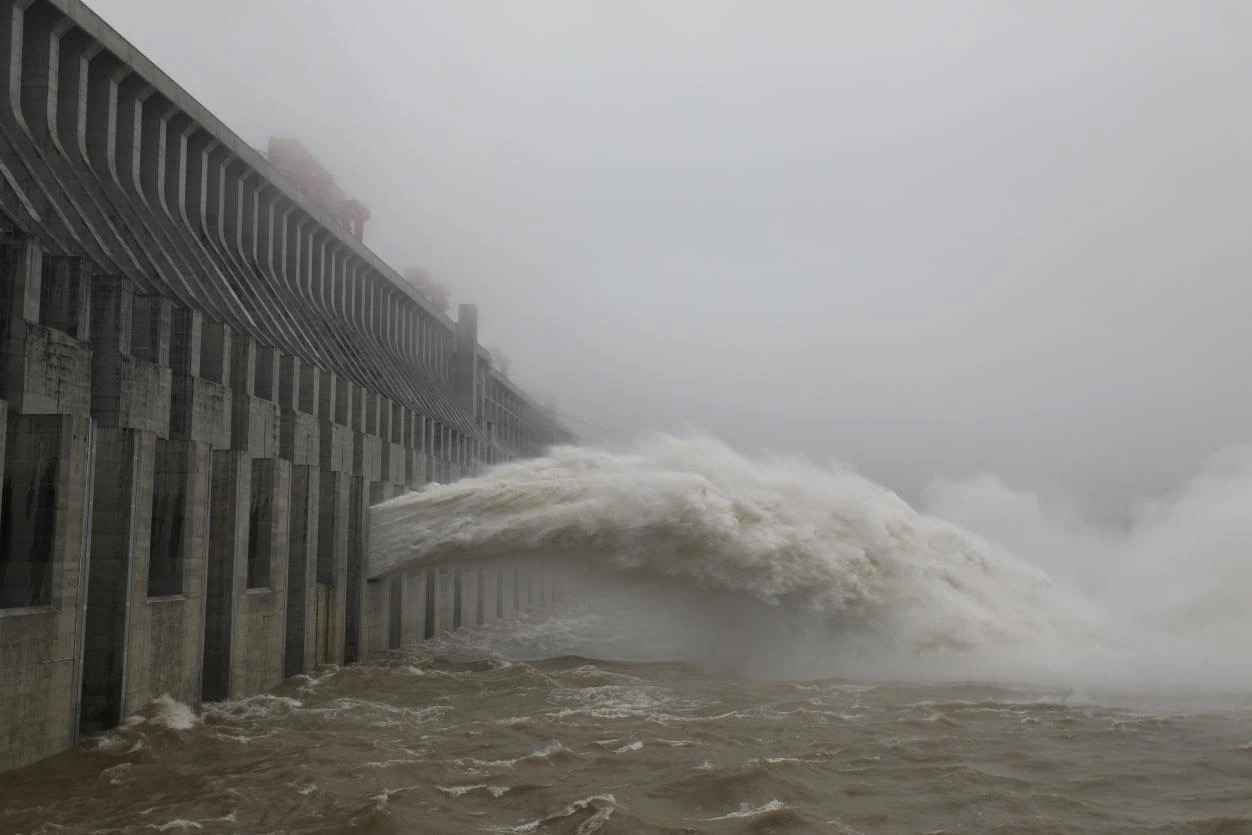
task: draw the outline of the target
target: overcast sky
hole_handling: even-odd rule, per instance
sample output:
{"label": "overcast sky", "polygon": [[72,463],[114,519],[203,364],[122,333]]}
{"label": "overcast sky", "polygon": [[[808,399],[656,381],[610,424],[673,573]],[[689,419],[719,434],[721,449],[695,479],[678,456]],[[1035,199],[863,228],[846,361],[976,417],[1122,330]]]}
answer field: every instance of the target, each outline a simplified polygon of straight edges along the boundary
{"label": "overcast sky", "polygon": [[480,308],[483,343],[504,348],[521,383],[554,399],[582,438],[616,442],[650,429],[703,428],[737,445],[843,460],[910,496],[933,477],[961,478],[989,470],[1018,486],[1072,497],[1103,515],[1182,480],[1216,449],[1252,440],[1252,242],[1252,5],[1233,2],[767,2],[535,0],[519,3],[428,0],[216,0],[212,3],[94,0],[91,6],[248,141],[262,148],[271,134],[300,137],[373,213],[365,240],[395,267],[421,263]]}

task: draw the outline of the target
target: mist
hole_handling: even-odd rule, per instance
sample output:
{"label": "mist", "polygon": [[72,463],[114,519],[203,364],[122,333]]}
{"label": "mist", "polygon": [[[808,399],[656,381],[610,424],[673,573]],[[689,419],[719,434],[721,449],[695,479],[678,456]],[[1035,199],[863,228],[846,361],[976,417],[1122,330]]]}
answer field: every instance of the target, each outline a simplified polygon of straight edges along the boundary
{"label": "mist", "polygon": [[1189,640],[1188,654],[1199,653],[1204,664],[1246,664],[1246,637],[1252,625],[1241,591],[1252,581],[1252,566],[1246,557],[1252,540],[1252,449],[1231,449],[1215,457],[1174,492],[1135,507],[1130,525],[1117,533],[1097,527],[1065,508],[1049,508],[1036,496],[1013,490],[991,475],[961,483],[937,482],[926,490],[926,511],[976,530],[1045,568],[1051,575],[1097,601],[1128,628]]}
{"label": "mist", "polygon": [[299,137],[373,213],[365,241],[394,266],[422,265],[452,287],[456,300],[480,303],[484,343],[502,348],[518,381],[556,408],[584,442],[622,445],[651,431],[705,430],[740,448],[842,460],[916,501],[930,481],[990,474],[1105,524],[1126,525],[1134,505],[1176,489],[1214,453],[1249,440],[1252,391],[1243,381],[1252,335],[1243,320],[1252,295],[1246,215],[1252,118],[1241,103],[1252,71],[1252,13],[1241,3],[945,4],[540,3],[517,6],[382,2],[155,3],[150,0],[97,0],[92,6],[251,143],[263,148],[270,135]]}

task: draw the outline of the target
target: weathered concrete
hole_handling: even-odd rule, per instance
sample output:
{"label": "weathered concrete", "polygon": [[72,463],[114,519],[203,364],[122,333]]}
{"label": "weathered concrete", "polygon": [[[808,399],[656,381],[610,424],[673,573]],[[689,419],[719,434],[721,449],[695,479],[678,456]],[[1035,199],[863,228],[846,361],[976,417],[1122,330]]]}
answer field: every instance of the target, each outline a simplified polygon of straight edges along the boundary
{"label": "weathered concrete", "polygon": [[364,479],[353,475],[348,482],[348,500],[346,512],[347,544],[347,563],[345,588],[345,607],[342,657],[344,663],[353,663],[359,660],[362,654],[365,626],[365,599],[366,595],[364,565],[367,548],[366,516],[368,504],[368,497]]}
{"label": "weathered concrete", "polygon": [[[128,639],[127,680],[122,716],[132,713],[156,696],[167,694],[187,704],[197,704],[201,693],[201,664],[209,542],[210,449],[205,443],[156,439],[155,448],[152,525],[148,549],[136,566]],[[165,583],[161,584],[162,574],[154,568],[158,563],[164,565]]]}
{"label": "weathered concrete", "polygon": [[251,480],[251,463],[246,454],[231,450],[215,450],[212,454],[211,520],[202,687],[203,697],[207,700],[227,699],[232,691],[231,680],[233,642],[236,638],[240,590],[241,586],[246,588],[246,562]]}
{"label": "weathered concrete", "polygon": [[319,533],[320,472],[315,466],[297,465],[292,470],[289,556],[287,589],[286,648],[284,672],[286,676],[311,671],[317,664],[316,627]]}
{"label": "weathered concrete", "polygon": [[235,585],[235,595],[238,600],[238,639],[233,644],[235,651],[231,659],[231,697],[238,697],[274,687],[283,680],[287,581],[288,571],[291,471],[290,463],[279,459],[252,460],[251,510],[249,523],[247,572],[245,586]]}
{"label": "weathered concrete", "polygon": [[403,575],[404,589],[401,641],[403,645],[410,645],[425,638],[426,602],[426,571],[412,571]]}
{"label": "weathered concrete", "polygon": [[0,520],[3,551],[0,555],[0,585],[3,589],[4,608],[0,608],[0,754],[0,768],[13,768],[62,750],[77,739],[80,670],[84,619],[86,554],[93,426],[87,418],[73,415],[8,415],[5,443],[4,508]]}
{"label": "weathered concrete", "polygon": [[85,649],[83,664],[82,727],[90,732],[114,726],[122,719],[126,676],[131,594],[139,576],[137,550],[145,545],[145,534],[150,530],[155,452],[155,434],[133,429],[100,429],[96,437],[95,479]]}

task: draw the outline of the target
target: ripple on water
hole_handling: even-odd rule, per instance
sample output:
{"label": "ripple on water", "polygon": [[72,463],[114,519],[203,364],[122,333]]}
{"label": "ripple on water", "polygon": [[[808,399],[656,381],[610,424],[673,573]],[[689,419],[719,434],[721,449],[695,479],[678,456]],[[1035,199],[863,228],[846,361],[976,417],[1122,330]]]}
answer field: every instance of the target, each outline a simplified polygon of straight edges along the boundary
{"label": "ripple on water", "polygon": [[1081,831],[1238,832],[1252,829],[1252,711],[1158,714],[1059,701],[1054,695],[972,688],[760,682],[714,677],[676,665],[636,665],[575,659],[504,665],[399,653],[391,660],[296,679],[274,693],[193,710],[172,700],[157,700],[116,730],[46,764],[0,776],[0,832],[202,832],[425,832],[770,831],[866,833],[888,831]]}
{"label": "ripple on water", "polygon": [[617,800],[613,794],[597,794],[573,801],[554,813],[513,826],[492,828],[498,832],[527,833],[536,831],[542,827],[580,815],[587,815],[578,825],[575,831],[576,835],[589,835],[600,830],[610,819],[617,808]]}

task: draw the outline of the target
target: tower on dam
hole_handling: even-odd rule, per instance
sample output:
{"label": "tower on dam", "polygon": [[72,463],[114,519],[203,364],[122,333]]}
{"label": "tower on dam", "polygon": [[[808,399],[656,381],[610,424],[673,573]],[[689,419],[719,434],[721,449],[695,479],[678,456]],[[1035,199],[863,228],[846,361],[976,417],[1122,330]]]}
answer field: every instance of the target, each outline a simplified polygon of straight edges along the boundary
{"label": "tower on dam", "polygon": [[366,210],[358,203],[335,213],[300,190],[78,0],[0,0],[0,473],[0,770],[17,767],[72,746],[80,733],[106,729],[162,693],[192,704],[255,693],[321,663],[348,663],[362,654],[378,608],[398,605],[370,588],[364,570],[368,506],[433,480],[444,482],[566,439],[565,431],[498,370],[477,340],[477,310],[463,305],[454,322],[363,245]]}

